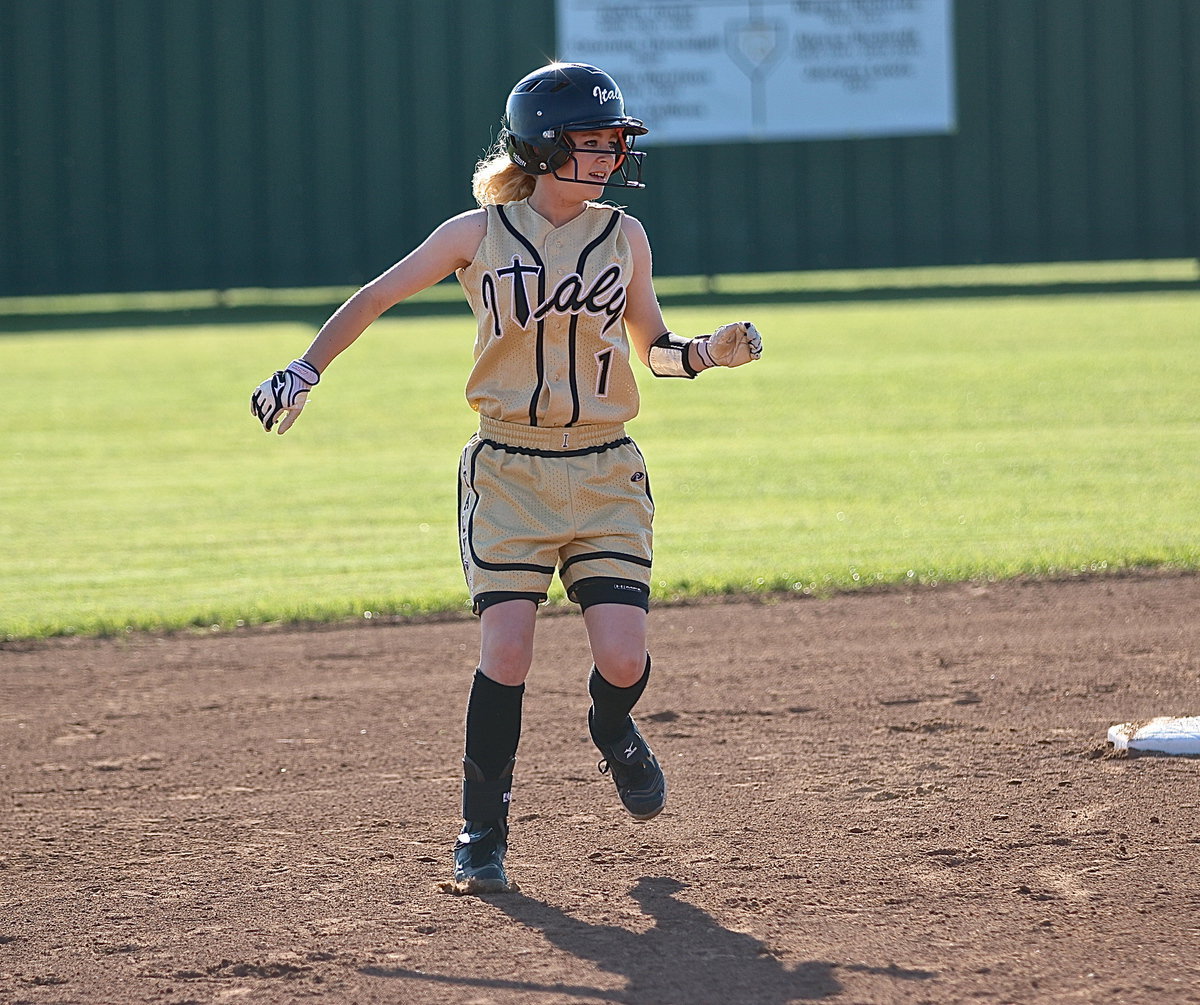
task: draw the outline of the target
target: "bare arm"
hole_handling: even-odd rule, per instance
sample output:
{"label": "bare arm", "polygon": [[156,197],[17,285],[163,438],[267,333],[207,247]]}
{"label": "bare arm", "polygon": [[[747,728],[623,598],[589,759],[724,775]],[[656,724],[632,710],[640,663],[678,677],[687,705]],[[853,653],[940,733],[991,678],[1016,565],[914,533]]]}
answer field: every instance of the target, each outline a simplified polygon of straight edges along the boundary
{"label": "bare arm", "polygon": [[353,294],[324,324],[302,358],[322,373],[332,360],[352,344],[376,320],[389,308],[441,280],[455,271],[470,264],[486,231],[486,211],[481,209],[467,212],[444,222],[419,246],[403,259]]}
{"label": "bare arm", "polygon": [[301,414],[309,393],[333,359],[352,344],[387,309],[471,263],[486,232],[487,216],[485,209],[462,214],[443,223],[417,248],[402,260],[352,295],[321,328],[304,355],[260,384],[251,394],[251,412],[262,424],[266,432],[285,433]]}
{"label": "bare arm", "polygon": [[[652,255],[648,239],[641,222],[626,215],[622,221],[622,230],[629,243],[633,262],[633,276],[628,286],[624,320],[631,344],[640,360],[647,366],[650,346],[658,337],[669,330],[664,318],[653,286]],[[688,345],[688,361],[696,372],[707,368],[695,345]]]}

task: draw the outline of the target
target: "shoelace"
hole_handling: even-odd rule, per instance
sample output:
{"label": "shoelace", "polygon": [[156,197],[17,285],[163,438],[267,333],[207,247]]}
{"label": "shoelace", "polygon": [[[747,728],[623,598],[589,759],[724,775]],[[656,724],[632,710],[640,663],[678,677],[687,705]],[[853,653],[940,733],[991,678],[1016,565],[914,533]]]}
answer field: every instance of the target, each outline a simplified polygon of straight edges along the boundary
{"label": "shoelace", "polygon": [[605,776],[613,773],[624,782],[629,782],[634,775],[645,776],[648,770],[647,762],[643,760],[631,765],[618,762],[615,767],[606,759],[601,759],[597,764],[598,772]]}

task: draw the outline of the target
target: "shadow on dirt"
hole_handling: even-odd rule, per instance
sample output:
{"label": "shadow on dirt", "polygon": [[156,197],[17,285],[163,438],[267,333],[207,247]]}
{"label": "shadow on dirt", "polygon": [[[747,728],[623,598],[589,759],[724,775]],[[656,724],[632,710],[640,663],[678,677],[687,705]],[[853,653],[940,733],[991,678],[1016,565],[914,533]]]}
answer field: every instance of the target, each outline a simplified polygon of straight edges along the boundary
{"label": "shadow on dirt", "polygon": [[[674,896],[688,885],[667,877],[642,877],[630,892],[654,927],[642,933],[615,925],[599,925],[579,920],[556,907],[518,893],[486,898],[488,902],[523,926],[541,932],[553,947],[626,979],[623,991],[583,985],[545,984],[423,972],[399,968],[363,968],[364,975],[499,990],[551,993],[561,997],[593,998],[624,1005],[638,1005],[666,1001],[719,1002],[753,1001],[758,1005],[774,1005],[824,999],[840,994],[844,989],[836,974],[840,964],[816,960],[789,965],[779,960],[771,948],[753,936],[724,928],[709,914]],[[855,965],[840,969],[886,976],[906,981],[928,980],[937,975],[930,971]]]}

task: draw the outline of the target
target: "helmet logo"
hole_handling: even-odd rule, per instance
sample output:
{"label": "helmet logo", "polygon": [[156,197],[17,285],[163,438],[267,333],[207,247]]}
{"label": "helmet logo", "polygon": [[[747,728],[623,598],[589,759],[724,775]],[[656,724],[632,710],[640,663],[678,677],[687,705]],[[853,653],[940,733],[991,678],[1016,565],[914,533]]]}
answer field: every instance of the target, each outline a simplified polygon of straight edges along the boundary
{"label": "helmet logo", "polygon": [[621,94],[618,89],[608,90],[597,85],[593,89],[593,96],[602,104],[614,99],[621,100]]}

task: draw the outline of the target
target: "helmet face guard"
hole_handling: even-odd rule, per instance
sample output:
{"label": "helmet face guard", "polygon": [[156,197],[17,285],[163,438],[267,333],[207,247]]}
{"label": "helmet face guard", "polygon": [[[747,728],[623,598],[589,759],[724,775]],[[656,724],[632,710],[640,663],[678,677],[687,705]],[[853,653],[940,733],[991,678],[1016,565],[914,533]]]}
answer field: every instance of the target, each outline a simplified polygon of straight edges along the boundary
{"label": "helmet face guard", "polygon": [[[623,98],[614,80],[601,70],[588,64],[554,63],[535,71],[518,82],[508,98],[501,136],[510,159],[529,175],[552,175],[559,180],[593,185],[601,184],[593,179],[578,177],[578,162],[572,160],[576,151],[568,133],[612,129],[620,130],[620,139],[613,170],[603,184],[609,187],[644,188],[641,178],[643,153],[632,149],[636,137],[648,131],[641,121],[625,114]],[[574,170],[563,175],[559,171],[571,162]]]}

